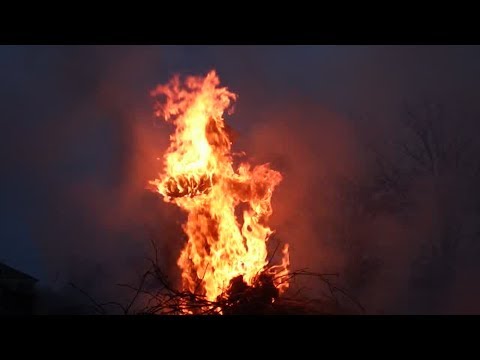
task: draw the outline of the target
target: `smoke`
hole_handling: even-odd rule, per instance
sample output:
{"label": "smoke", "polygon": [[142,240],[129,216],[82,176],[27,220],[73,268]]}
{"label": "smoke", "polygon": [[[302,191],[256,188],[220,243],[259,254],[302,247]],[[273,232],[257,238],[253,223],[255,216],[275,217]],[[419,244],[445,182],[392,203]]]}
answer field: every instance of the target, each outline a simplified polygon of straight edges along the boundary
{"label": "smoke", "polygon": [[[341,279],[371,312],[478,312],[478,291],[474,285],[478,277],[475,213],[468,201],[478,199],[474,185],[454,169],[439,183],[427,175],[408,182],[408,198],[413,204],[404,215],[390,209],[400,203],[394,195],[371,196],[377,169],[369,147],[373,141],[386,157],[397,159],[401,107],[404,102],[432,99],[445,104],[456,104],[467,134],[475,134],[475,123],[467,123],[465,114],[478,114],[476,94],[480,73],[478,47],[178,47],[4,46],[0,48],[2,135],[2,227],[1,260],[31,273],[58,290],[67,289],[70,281],[104,300],[127,296],[115,284],[137,281],[151,250],[149,241],[152,236],[160,246],[162,261],[172,275],[176,274],[176,259],[183,244],[180,223],[184,215],[144,188],[148,180],[156,177],[170,128],[154,126],[149,91],[175,73],[202,74],[215,67],[223,83],[239,95],[235,113],[227,122],[241,134],[235,148],[245,151],[254,164],[269,162],[285,176],[273,197],[272,227],[276,230],[275,240],[291,243],[292,267],[339,273]],[[444,227],[454,221],[462,225],[460,246],[445,252],[452,258],[436,256],[431,248],[445,235],[456,231]]]}
{"label": "smoke", "polygon": [[[146,213],[156,214],[155,203],[144,192],[145,179],[156,169],[150,162],[160,155],[165,136],[158,136],[157,141],[150,140],[145,136],[139,141],[143,125],[151,122],[151,114],[148,93],[155,80],[151,80],[152,66],[158,62],[158,55],[147,48],[83,47],[3,48],[4,62],[9,63],[19,59],[14,73],[9,73],[12,82],[3,85],[3,114],[6,126],[5,138],[2,142],[8,191],[12,192],[10,207],[17,208],[19,199],[23,199],[21,215],[42,261],[34,274],[50,286],[62,290],[69,281],[99,297],[115,295],[115,283],[135,281],[146,254],[148,245],[145,224]],[[11,261],[22,270],[29,258],[23,253],[17,253]],[[150,138],[159,132],[152,129]]]}
{"label": "smoke", "polygon": [[[239,147],[247,148],[252,162],[257,163],[271,162],[272,168],[282,171],[283,180],[274,195],[272,203],[274,211],[271,223],[277,234],[271,241],[289,242],[292,270],[307,268],[312,271],[327,273],[338,273],[343,284],[348,285],[349,278],[355,279],[362,270],[362,259],[375,256],[375,251],[383,253],[377,255],[383,259],[393,256],[387,248],[382,249],[380,237],[390,232],[395,233],[396,224],[388,224],[388,219],[373,224],[360,217],[365,214],[356,212],[361,200],[346,198],[352,187],[365,182],[368,176],[366,156],[366,152],[351,123],[345,118],[331,111],[324,106],[297,98],[291,98],[288,103],[275,105],[265,110],[250,129],[247,137],[241,141]],[[380,299],[387,289],[383,284],[379,284],[382,280],[368,276],[369,287],[381,289],[375,298],[385,305],[388,299]],[[308,286],[310,290],[309,295],[314,296],[321,284],[309,281]],[[391,247],[397,247],[397,251],[394,256],[398,256],[398,244],[389,243]],[[394,240],[389,235],[389,241]],[[365,296],[370,301],[370,295]]]}

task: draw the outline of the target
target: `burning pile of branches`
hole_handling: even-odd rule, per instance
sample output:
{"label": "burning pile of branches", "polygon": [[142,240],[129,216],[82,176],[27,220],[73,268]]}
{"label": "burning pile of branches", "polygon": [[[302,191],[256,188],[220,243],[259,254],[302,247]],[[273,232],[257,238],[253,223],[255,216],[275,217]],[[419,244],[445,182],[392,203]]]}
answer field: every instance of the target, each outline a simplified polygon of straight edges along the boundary
{"label": "burning pile of branches", "polygon": [[[201,278],[195,291],[179,290],[170,280],[159,264],[156,243],[151,239],[155,257],[148,259],[150,265],[141,277],[138,285],[122,284],[116,284],[132,291],[133,295],[126,305],[114,301],[103,303],[99,303],[87,293],[73,284],[69,284],[87,296],[97,313],[103,315],[110,313],[107,309],[113,306],[119,308],[124,315],[315,315],[362,314],[366,312],[361,304],[344,289],[336,284],[338,274],[332,273],[328,274],[312,272],[305,270],[292,271],[285,275],[276,275],[271,270],[271,266],[267,265],[254,279],[250,285],[245,282],[242,276],[235,277],[230,282],[229,286],[214,300],[209,300],[201,290]],[[296,279],[307,277],[316,280],[326,289],[320,298],[310,298],[303,295],[304,288],[295,289],[291,287],[288,292],[281,295],[277,285],[286,282],[296,285]]]}
{"label": "burning pile of branches", "polygon": [[[267,222],[272,213],[271,199],[275,188],[282,180],[282,175],[267,164],[252,166],[246,162],[234,165],[231,130],[225,122],[224,113],[229,111],[237,95],[225,87],[220,87],[220,81],[215,71],[211,71],[204,77],[189,76],[182,82],[178,76],[166,84],[158,86],[152,93],[156,100],[156,115],[175,126],[175,131],[170,137],[170,145],[163,157],[163,168],[156,179],[149,182],[151,190],[163,196],[165,202],[176,205],[188,215],[183,229],[188,239],[177,261],[181,272],[183,293],[175,293],[175,299],[183,297],[178,295],[189,294],[188,298],[195,297],[199,292],[205,299],[198,297],[197,302],[209,301],[210,306],[201,306],[202,311],[224,312],[222,306],[230,301],[241,288],[249,289],[249,293],[256,294],[269,284],[277,289],[276,298],[288,288],[289,255],[288,244],[284,246],[280,265],[268,266],[267,242],[273,233]],[[158,279],[162,278],[155,269]]]}
{"label": "burning pile of branches", "polygon": [[[325,274],[310,272],[306,270],[293,271],[288,274],[277,277],[268,266],[256,276],[252,284],[247,284],[241,276],[233,278],[227,288],[214,300],[209,300],[200,290],[200,285],[193,291],[179,290],[174,286],[158,264],[157,248],[152,240],[155,251],[155,259],[149,259],[150,265],[141,278],[138,287],[127,284],[117,284],[133,291],[134,295],[127,306],[114,302],[103,304],[94,303],[97,311],[102,314],[106,314],[105,305],[115,305],[120,307],[125,315],[131,314],[144,315],[278,315],[313,314],[338,314],[365,313],[364,308],[342,288],[336,285],[334,280],[339,274]],[[322,298],[310,299],[302,295],[302,287],[293,294],[293,288],[289,297],[286,293],[282,297],[276,284],[289,281],[293,284],[298,277],[311,277],[321,282],[327,290]]]}
{"label": "burning pile of branches", "polygon": [[[223,113],[229,110],[237,95],[220,85],[220,81],[214,70],[203,77],[188,77],[183,82],[176,76],[167,84],[158,86],[151,94],[157,99],[156,115],[175,126],[175,131],[170,138],[170,145],[163,157],[163,168],[157,179],[149,182],[151,190],[163,196],[164,201],[180,207],[188,216],[183,228],[188,239],[177,261],[181,274],[181,290],[177,290],[161,270],[156,257],[144,274],[138,287],[123,285],[135,291],[135,296],[127,307],[121,307],[127,314],[138,299],[142,299],[143,306],[140,312],[147,314],[266,314],[339,312],[337,294],[347,295],[330,280],[332,275],[311,273],[306,271],[291,272],[288,243],[283,247],[280,264],[270,265],[273,255],[268,259],[267,243],[274,232],[268,225],[268,220],[273,212],[271,201],[274,189],[282,181],[282,174],[266,164],[252,166],[246,162],[234,165],[232,149],[232,138]],[[308,301],[297,296],[288,297],[287,292],[292,293],[290,286],[294,279],[301,276],[315,277],[325,284],[329,293],[327,301]]]}
{"label": "burning pile of branches", "polygon": [[[326,284],[330,291],[330,296],[323,299],[312,299],[296,296],[291,297],[285,296],[280,297],[278,289],[274,285],[274,279],[268,274],[268,270],[259,274],[252,285],[248,285],[240,276],[233,279],[226,291],[213,301],[208,300],[205,295],[197,294],[187,291],[180,291],[171,286],[166,276],[157,268],[152,268],[145,274],[145,278],[152,277],[161,283],[161,288],[155,291],[123,285],[135,291],[137,295],[144,294],[148,299],[145,306],[135,312],[135,314],[150,315],[264,315],[334,314],[364,313],[364,308],[342,289],[333,284],[330,277],[338,274],[323,274],[304,271],[293,272],[288,275],[289,280],[298,276],[310,276],[315,277]],[[342,304],[338,298],[339,294],[348,298],[353,306],[348,308]]]}

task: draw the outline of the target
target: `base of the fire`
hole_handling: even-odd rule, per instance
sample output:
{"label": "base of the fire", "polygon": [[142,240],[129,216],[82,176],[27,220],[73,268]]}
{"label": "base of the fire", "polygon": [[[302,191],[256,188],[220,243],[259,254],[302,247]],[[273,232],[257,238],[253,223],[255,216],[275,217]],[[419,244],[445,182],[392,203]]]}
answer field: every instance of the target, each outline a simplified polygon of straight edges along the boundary
{"label": "base of the fire", "polygon": [[[214,301],[210,301],[200,291],[200,278],[197,290],[193,291],[179,290],[159,266],[157,248],[152,240],[155,252],[155,257],[149,260],[149,266],[139,280],[138,285],[122,284],[116,284],[129,292],[129,299],[124,304],[117,301],[101,303],[73,284],[70,284],[83,294],[89,301],[95,312],[99,314],[116,314],[120,313],[126,315],[328,315],[361,314],[367,313],[362,305],[339,284],[339,274],[325,273],[317,273],[304,270],[292,271],[284,275],[275,275],[272,266],[266,266],[254,279],[249,286],[240,275],[232,279],[224,292]],[[282,295],[277,287],[287,282],[290,286]]]}
{"label": "base of the fire", "polygon": [[227,315],[234,314],[264,314],[272,311],[272,306],[278,299],[280,294],[278,289],[274,284],[273,276],[262,272],[255,281],[253,286],[249,286],[244,280],[242,275],[232,279],[226,292],[219,297],[218,301],[223,314]]}
{"label": "base of the fire", "polygon": [[[126,284],[116,284],[130,291],[129,300],[124,303],[113,301],[102,303],[95,300],[83,290],[71,283],[74,288],[82,293],[89,301],[94,312],[101,315],[116,314],[133,315],[332,315],[365,314],[366,312],[362,305],[343,288],[337,284],[338,274],[331,274],[317,273],[302,270],[291,272],[280,281],[288,281],[290,285],[289,289],[281,295],[276,285],[280,280],[272,275],[271,269],[267,267],[256,277],[251,285],[246,284],[242,276],[235,277],[224,292],[214,301],[210,301],[201,293],[179,290],[173,286],[166,275],[153,260],[150,267],[142,276],[137,286]],[[307,282],[323,291],[316,291],[316,296],[308,296],[310,289],[296,283],[303,279],[310,280]]]}
{"label": "base of the fire", "polygon": [[[343,289],[335,284],[336,274],[326,274],[314,273],[303,270],[289,273],[283,280],[289,282],[292,286],[282,295],[275,285],[279,280],[266,268],[257,276],[251,285],[246,284],[242,276],[235,277],[224,292],[214,301],[209,301],[204,295],[194,292],[179,290],[172,286],[168,278],[153,261],[151,266],[144,274],[138,286],[118,284],[129,289],[134,293],[127,306],[117,303],[110,303],[120,308],[124,314],[143,315],[310,315],[361,314],[366,312],[361,305]],[[314,298],[306,296],[302,293],[303,287],[294,285],[299,278],[306,278],[324,288],[322,294]],[[105,307],[99,308],[97,302],[97,311],[102,314],[109,313]]]}

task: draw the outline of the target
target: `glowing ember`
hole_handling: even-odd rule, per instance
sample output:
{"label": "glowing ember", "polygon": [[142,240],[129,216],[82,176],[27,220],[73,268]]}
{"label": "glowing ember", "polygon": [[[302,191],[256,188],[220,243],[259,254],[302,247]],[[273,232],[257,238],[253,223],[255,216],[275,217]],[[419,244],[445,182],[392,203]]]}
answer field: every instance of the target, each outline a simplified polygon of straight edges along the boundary
{"label": "glowing ember", "polygon": [[[214,70],[205,77],[187,77],[183,83],[175,76],[168,84],[158,86],[151,94],[158,98],[156,115],[176,125],[175,133],[170,137],[171,143],[164,157],[164,170],[158,179],[150,182],[166,201],[176,204],[188,213],[188,219],[183,228],[188,236],[188,241],[177,261],[182,270],[183,288],[192,292],[201,290],[209,300],[214,300],[227,289],[232,279],[242,276],[244,281],[251,287],[259,274],[266,271],[277,278],[288,273],[289,260],[288,245],[284,246],[282,264],[266,269],[268,258],[266,243],[273,231],[265,224],[272,212],[271,197],[275,187],[283,179],[280,173],[271,169],[268,164],[252,167],[244,162],[234,171],[231,150],[232,143],[223,118],[224,113],[237,96],[224,87],[219,87],[220,81]],[[235,208],[242,203],[246,204],[241,221],[235,216]],[[281,294],[288,286],[288,282],[273,281]]]}

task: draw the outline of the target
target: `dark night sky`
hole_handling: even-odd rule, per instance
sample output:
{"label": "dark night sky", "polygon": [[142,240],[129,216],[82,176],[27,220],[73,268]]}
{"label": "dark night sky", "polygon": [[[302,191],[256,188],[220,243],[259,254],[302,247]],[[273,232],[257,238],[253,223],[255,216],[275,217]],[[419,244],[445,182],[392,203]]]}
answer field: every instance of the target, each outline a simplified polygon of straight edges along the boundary
{"label": "dark night sky", "polygon": [[[108,243],[93,261],[101,263],[109,260],[111,242],[124,250],[114,255],[114,262],[122,262],[135,246],[127,239],[129,235],[118,227],[112,232],[109,226],[91,224],[88,212],[72,210],[69,205],[88,193],[89,186],[98,189],[119,187],[126,171],[122,162],[130,140],[128,123],[134,122],[149,125],[152,106],[149,91],[175,73],[186,74],[203,74],[210,69],[216,69],[223,83],[239,95],[234,127],[245,134],[266,113],[280,104],[295,102],[313,103],[341,116],[366,116],[369,120],[362,126],[387,126],[396,117],[403,102],[428,99],[456,105],[462,112],[477,113],[480,82],[480,47],[470,46],[0,46],[0,108],[2,123],[0,151],[2,164],[0,215],[0,261],[45,280],[52,281],[51,273],[72,271],[65,266],[74,258],[89,258],[92,250],[101,242]],[[77,248],[67,241],[68,236],[77,239],[88,238],[92,245]],[[307,127],[315,118],[291,119],[296,128]],[[65,241],[65,245],[52,246],[50,241]],[[83,193],[72,195],[79,185]]]}

